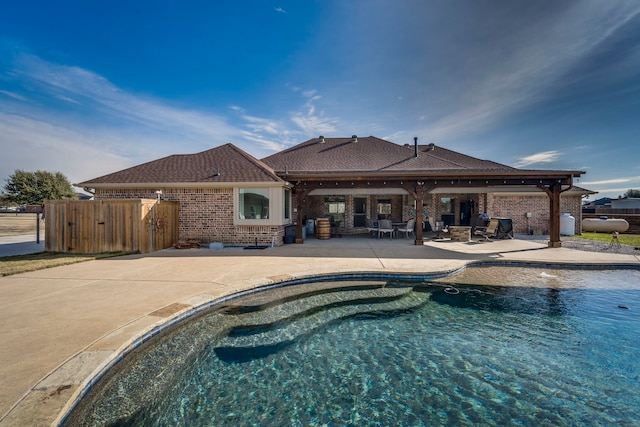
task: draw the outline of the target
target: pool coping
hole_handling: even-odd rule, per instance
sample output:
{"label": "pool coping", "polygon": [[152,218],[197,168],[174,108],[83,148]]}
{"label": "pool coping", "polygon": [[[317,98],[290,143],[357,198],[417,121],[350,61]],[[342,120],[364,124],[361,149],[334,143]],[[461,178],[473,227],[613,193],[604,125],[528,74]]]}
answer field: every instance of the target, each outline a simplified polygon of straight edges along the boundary
{"label": "pool coping", "polygon": [[[640,264],[631,262],[613,263],[575,262],[571,263],[561,262],[509,260],[476,260],[468,262],[457,268],[426,273],[404,272],[378,272],[370,271],[324,274],[301,275],[300,277],[283,276],[269,278],[271,282],[232,290],[220,296],[215,296],[205,293],[188,298],[187,300],[200,300],[200,304],[192,305],[181,301],[165,307],[178,306],[178,310],[167,317],[163,317],[143,330],[110,353],[77,387],[51,425],[62,426],[67,420],[77,405],[110,370],[145,343],[181,323],[218,305],[237,298],[268,290],[314,282],[362,280],[432,280],[457,274],[468,268],[483,267],[517,267],[563,269],[609,270],[640,270]],[[84,349],[70,357],[39,381],[8,411],[8,416],[24,399],[31,392],[50,377],[90,349],[140,318],[138,318],[99,338]],[[148,313],[145,317],[153,316],[153,313]]]}

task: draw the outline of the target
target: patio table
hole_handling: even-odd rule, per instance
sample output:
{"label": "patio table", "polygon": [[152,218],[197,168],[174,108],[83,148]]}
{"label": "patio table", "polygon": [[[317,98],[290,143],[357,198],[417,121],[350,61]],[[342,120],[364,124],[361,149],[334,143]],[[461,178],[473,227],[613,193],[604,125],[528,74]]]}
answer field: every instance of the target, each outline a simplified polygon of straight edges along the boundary
{"label": "patio table", "polygon": [[394,222],[396,221],[392,222],[392,226],[394,230],[396,237],[398,236],[398,228],[406,226],[407,222]]}

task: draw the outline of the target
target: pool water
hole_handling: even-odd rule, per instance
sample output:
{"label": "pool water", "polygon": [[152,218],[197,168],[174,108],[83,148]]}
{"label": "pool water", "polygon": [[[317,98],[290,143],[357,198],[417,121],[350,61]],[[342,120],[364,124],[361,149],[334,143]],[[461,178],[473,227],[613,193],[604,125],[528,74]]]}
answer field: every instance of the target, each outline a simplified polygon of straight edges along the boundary
{"label": "pool water", "polygon": [[[334,282],[291,286],[230,301],[143,345],[105,375],[68,418],[66,425],[206,426],[419,425],[515,425],[519,426],[640,425],[640,272],[631,270],[595,271],[484,269],[478,268],[441,281],[413,283],[398,281]],[[508,286],[469,284],[468,279],[481,284],[501,277],[508,270],[516,280]]]}

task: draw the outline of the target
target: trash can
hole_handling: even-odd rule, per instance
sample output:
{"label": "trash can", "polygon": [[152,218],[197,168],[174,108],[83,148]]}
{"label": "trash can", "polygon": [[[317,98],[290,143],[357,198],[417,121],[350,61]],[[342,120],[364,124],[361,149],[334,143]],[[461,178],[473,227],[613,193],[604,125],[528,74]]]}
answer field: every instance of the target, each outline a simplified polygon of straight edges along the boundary
{"label": "trash can", "polygon": [[316,232],[314,230],[315,226],[315,220],[313,219],[307,219],[306,224],[306,231],[308,235],[312,235]]}
{"label": "trash can", "polygon": [[285,227],[284,243],[286,244],[290,244],[295,242],[296,234],[296,225],[289,225]]}

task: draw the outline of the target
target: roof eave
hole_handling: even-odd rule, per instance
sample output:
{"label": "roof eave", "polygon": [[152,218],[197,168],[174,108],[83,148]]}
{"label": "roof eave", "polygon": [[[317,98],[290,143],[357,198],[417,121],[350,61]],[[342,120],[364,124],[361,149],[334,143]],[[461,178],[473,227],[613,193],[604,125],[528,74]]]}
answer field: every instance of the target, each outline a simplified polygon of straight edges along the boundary
{"label": "roof eave", "polygon": [[525,170],[503,171],[474,171],[466,170],[444,171],[342,171],[287,171],[275,171],[282,178],[289,181],[294,180],[356,180],[380,178],[388,179],[392,178],[403,179],[409,178],[424,179],[463,179],[470,178],[474,179],[485,178],[497,179],[532,178],[538,177],[548,179],[556,178],[561,179],[579,177],[586,172],[580,171],[543,171]]}
{"label": "roof eave", "polygon": [[163,188],[219,188],[242,187],[261,187],[290,186],[285,180],[280,179],[279,181],[249,181],[227,182],[216,182],[212,183],[194,182],[155,182],[151,183],[147,182],[141,183],[97,183],[87,182],[72,185],[82,188],[107,189],[133,189],[148,188],[152,189]]}

